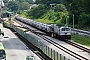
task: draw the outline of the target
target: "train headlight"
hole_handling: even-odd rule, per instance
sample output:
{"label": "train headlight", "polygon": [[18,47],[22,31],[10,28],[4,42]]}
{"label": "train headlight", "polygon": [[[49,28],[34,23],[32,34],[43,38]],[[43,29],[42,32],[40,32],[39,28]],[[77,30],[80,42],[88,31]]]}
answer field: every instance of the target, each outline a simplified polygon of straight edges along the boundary
{"label": "train headlight", "polygon": [[66,34],[68,33],[63,33]]}

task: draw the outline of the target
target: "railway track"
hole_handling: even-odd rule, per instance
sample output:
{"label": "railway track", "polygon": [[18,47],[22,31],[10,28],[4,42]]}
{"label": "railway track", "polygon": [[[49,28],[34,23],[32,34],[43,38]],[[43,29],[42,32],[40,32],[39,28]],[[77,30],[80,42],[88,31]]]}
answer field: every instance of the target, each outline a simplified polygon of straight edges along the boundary
{"label": "railway track", "polygon": [[[23,43],[24,41],[24,44],[29,48],[26,48],[26,49],[30,48],[29,49],[33,51],[40,59],[45,60],[53,60],[51,58],[46,55],[38,48],[32,44],[22,36],[14,31],[15,30],[11,30],[16,33],[13,34],[15,34],[20,38]],[[25,28],[24,26],[23,28]],[[20,27],[20,26],[19,25],[19,27]]]}
{"label": "railway track", "polygon": [[87,48],[78,44],[71,41],[64,41],[69,44],[82,50],[86,52],[90,53],[90,49]]}
{"label": "railway track", "polygon": [[[37,33],[33,30],[32,30],[26,26],[27,28],[28,29],[33,33],[37,35],[45,40],[58,48],[63,51],[67,53],[77,59],[82,60],[88,60],[88,59],[72,51],[57,43],[46,37],[45,36],[45,35],[38,33]],[[22,24],[21,24],[22,26],[24,25]]]}
{"label": "railway track", "polygon": [[88,60],[88,59],[82,56],[81,56],[78,54],[68,49],[57,43],[48,38],[43,35],[41,35],[37,33],[34,33],[32,30],[32,32],[45,40],[58,48],[63,51],[76,58],[76,59],[83,60],[83,59]]}

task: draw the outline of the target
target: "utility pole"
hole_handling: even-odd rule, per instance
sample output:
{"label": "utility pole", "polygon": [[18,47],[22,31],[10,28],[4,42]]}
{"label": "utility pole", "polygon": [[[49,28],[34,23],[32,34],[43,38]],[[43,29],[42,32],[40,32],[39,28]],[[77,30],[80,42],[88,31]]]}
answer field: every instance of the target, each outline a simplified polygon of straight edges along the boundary
{"label": "utility pole", "polygon": [[74,28],[74,13],[73,15],[73,30]]}
{"label": "utility pole", "polygon": [[67,27],[68,25],[68,21],[67,20],[69,17],[68,15],[66,18],[66,25]]}

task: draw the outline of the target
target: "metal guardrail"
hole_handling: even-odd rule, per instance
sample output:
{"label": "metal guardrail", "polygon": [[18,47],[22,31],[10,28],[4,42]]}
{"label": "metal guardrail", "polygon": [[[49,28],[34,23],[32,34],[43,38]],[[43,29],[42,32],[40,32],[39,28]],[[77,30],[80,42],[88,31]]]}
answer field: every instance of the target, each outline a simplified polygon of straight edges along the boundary
{"label": "metal guardrail", "polygon": [[27,40],[34,45],[40,49],[48,56],[54,60],[70,60],[70,57],[69,59],[65,56],[52,49],[52,48],[43,43],[40,38],[37,37],[33,35],[29,34],[25,32],[21,29],[15,26],[16,25],[9,24],[5,24],[5,26],[6,26],[13,29],[18,33],[21,35]]}
{"label": "metal guardrail", "polygon": [[72,33],[84,36],[90,37],[90,31],[86,31],[77,29],[73,29],[72,27]]}

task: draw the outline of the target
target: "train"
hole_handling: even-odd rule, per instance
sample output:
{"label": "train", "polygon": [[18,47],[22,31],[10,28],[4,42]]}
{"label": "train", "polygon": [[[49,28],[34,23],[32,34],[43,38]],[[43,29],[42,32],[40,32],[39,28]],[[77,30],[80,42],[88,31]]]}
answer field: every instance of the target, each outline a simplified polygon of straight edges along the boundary
{"label": "train", "polygon": [[14,19],[25,23],[36,28],[48,33],[51,37],[53,33],[53,37],[58,38],[61,40],[66,41],[71,40],[71,28],[67,26],[63,26],[58,24],[47,24],[40,22],[34,20],[21,17],[18,15],[17,14],[14,18]]}

